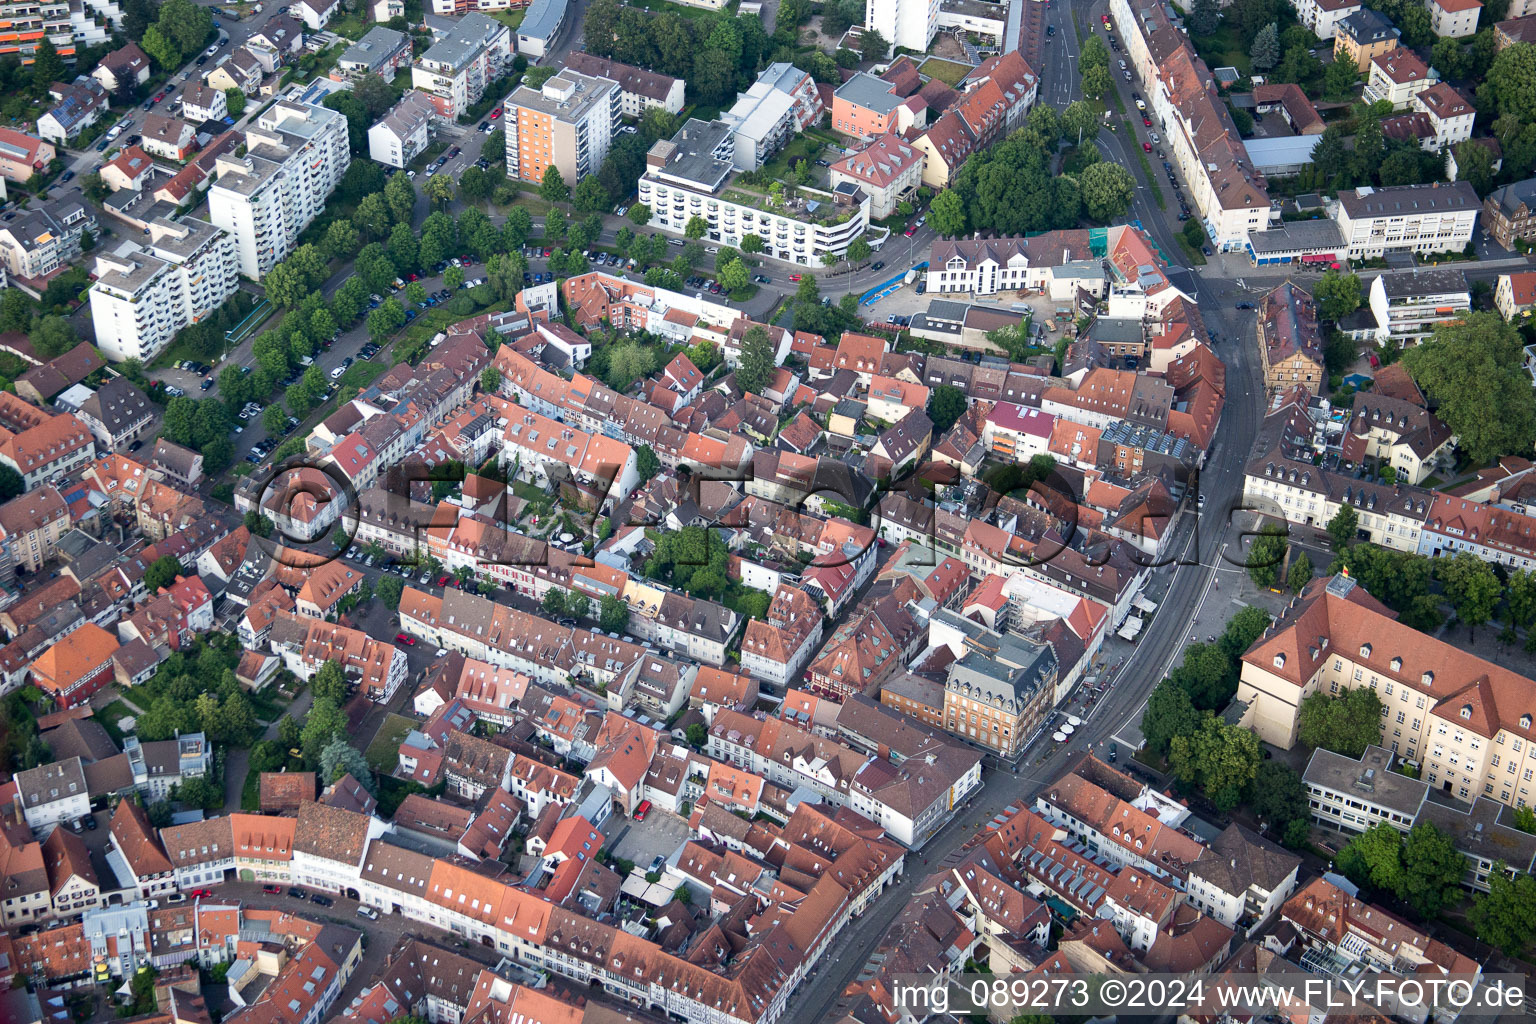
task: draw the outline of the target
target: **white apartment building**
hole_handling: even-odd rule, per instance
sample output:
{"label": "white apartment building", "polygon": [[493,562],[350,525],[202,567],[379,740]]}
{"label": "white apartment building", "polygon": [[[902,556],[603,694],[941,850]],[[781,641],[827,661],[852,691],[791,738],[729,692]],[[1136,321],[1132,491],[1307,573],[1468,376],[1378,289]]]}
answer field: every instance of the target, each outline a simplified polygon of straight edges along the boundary
{"label": "white apartment building", "polygon": [[1412,51],[1401,46],[1372,58],[1368,71],[1367,83],[1362,94],[1364,101],[1371,104],[1385,99],[1390,102],[1395,110],[1407,109],[1416,94],[1428,88],[1438,80],[1438,74],[1430,68]]}
{"label": "white apartment building", "polygon": [[1452,268],[1418,268],[1410,270],[1383,273],[1372,282],[1369,294],[1369,305],[1377,321],[1377,342],[1390,341],[1399,346],[1414,344],[1431,333],[1438,324],[1456,319],[1471,308],[1471,297],[1464,271]]}
{"label": "white apartment building", "polygon": [[1481,204],[1472,186],[1464,181],[1448,184],[1415,185],[1379,188],[1364,187],[1340,192],[1336,221],[1347,245],[1349,259],[1380,258],[1389,252],[1413,252],[1423,254],[1460,251],[1471,241]]}
{"label": "white apartment building", "polygon": [[940,0],[866,0],[864,25],[878,32],[895,47],[904,47],[920,52],[926,51],[937,30],[940,12]]}
{"label": "white apartment building", "polygon": [[925,160],[925,152],[908,144],[897,134],[889,133],[870,139],[863,149],[834,162],[830,170],[832,186],[851,183],[862,189],[871,199],[870,216],[878,220],[895,213],[900,202],[916,194],[921,186]]}
{"label": "white apartment building", "polygon": [[437,111],[430,100],[417,91],[408,90],[395,107],[368,130],[369,156],[376,162],[402,169],[426,148],[431,138],[431,119]]}
{"label": "white apartment building", "polygon": [[1344,832],[1359,833],[1385,822],[1405,832],[1411,827],[1427,796],[1425,782],[1391,771],[1397,755],[1381,746],[1371,745],[1358,760],[1321,748],[1315,749],[1303,775],[1311,816],[1315,821]]}
{"label": "white apartment building", "polygon": [[237,157],[235,151],[219,156],[214,166],[217,179],[208,191],[211,222],[234,235],[240,272],[257,281],[290,253],[300,233],[313,221],[351,163],[346,117],[325,107],[288,100],[279,101],[261,115],[256,126],[246,129],[246,154]]}
{"label": "white apartment building", "polygon": [[483,14],[468,13],[416,60],[412,67],[412,86],[427,95],[441,116],[453,121],[482,97],[487,87],[510,66],[514,51],[512,35],[507,26]]}
{"label": "white apartment building", "polygon": [[656,143],[647,155],[647,170],[638,183],[638,201],[652,208],[652,226],[681,235],[692,217],[699,216],[708,223],[708,241],[737,248],[746,234],[756,234],[765,241],[764,256],[808,266],[820,266],[823,253],[845,254],[852,241],[868,231],[870,199],[861,189],[848,183],[831,194],[808,188],[797,189],[794,198],[776,203],[767,195],[745,187],[727,187],[734,171],[732,160],[733,134],[730,124],[692,119],[670,140]]}
{"label": "white apartment building", "polygon": [[1421,140],[1422,147],[1431,152],[1441,152],[1471,138],[1477,109],[1455,88],[1444,82],[1439,82],[1414,95],[1412,102],[1414,108],[1425,115],[1433,132],[1431,137]]}
{"label": "white apartment building", "polygon": [[181,329],[206,317],[234,293],[238,286],[240,270],[235,241],[230,233],[193,217],[174,222],[160,218],[151,223],[148,248],[127,240],[111,252],[97,256],[95,271],[97,278],[89,293],[97,346],[109,360],[138,359],[147,362],[163,351]]}
{"label": "white apartment building", "polygon": [[731,156],[737,169],[744,171],[757,170],[794,136],[820,121],[826,109],[815,83],[809,74],[787,63],[774,63],[765,68],[747,92],[739,94],[736,103],[719,118],[733,129],[735,137]]}
{"label": "white apartment building", "polygon": [[75,200],[61,199],[43,202],[32,209],[19,211],[10,221],[0,222],[0,265],[5,273],[25,278],[42,278],[82,252],[84,232],[96,232],[97,226],[93,208]]}
{"label": "white apartment building", "polygon": [[1313,32],[1322,41],[1331,40],[1336,33],[1339,22],[1360,10],[1363,6],[1360,0],[1293,0],[1297,17],[1301,24]]}
{"label": "white apartment building", "polygon": [[1431,27],[1436,37],[1449,38],[1459,38],[1475,35],[1483,3],[1479,0],[1426,0],[1426,7],[1431,17]]}
{"label": "white apartment building", "polygon": [[1169,156],[1190,188],[1193,203],[1214,246],[1222,251],[1242,250],[1250,232],[1265,229],[1271,217],[1266,178],[1254,167],[1224,101],[1217,94],[1211,73],[1182,32],[1173,27],[1168,9],[1160,2],[1133,10],[1129,0],[1110,0],[1114,23],[1122,29],[1126,56],[1143,83],[1152,112],[1164,130]]}
{"label": "white apartment building", "polygon": [[640,118],[649,108],[659,107],[673,114],[680,113],[684,105],[684,80],[578,51],[567,55],[565,65],[568,70],[594,77],[604,78],[617,82],[621,90],[621,111],[624,117]]}

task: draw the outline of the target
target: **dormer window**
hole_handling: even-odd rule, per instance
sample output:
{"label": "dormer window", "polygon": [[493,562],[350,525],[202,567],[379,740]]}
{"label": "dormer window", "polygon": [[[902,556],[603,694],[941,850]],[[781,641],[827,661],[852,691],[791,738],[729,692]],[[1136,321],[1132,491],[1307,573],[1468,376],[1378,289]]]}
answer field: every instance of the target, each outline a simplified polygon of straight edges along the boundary
{"label": "dormer window", "polygon": [[1372,649],[1371,644],[1367,643],[1360,646],[1359,653],[1360,657],[1367,659],[1370,657]]}
{"label": "dormer window", "polygon": [[1401,670],[1403,663],[1401,657],[1394,657],[1390,663],[1390,667],[1393,672],[1397,672]]}
{"label": "dormer window", "polygon": [[1523,729],[1530,729],[1532,726],[1532,715],[1526,714],[1520,718],[1520,727]]}
{"label": "dormer window", "polygon": [[1472,707],[1469,703],[1468,705],[1463,705],[1460,711],[1460,717],[1463,719],[1470,719],[1472,715]]}
{"label": "dormer window", "polygon": [[1431,686],[1434,680],[1434,675],[1433,671],[1425,671],[1421,677],[1421,684],[1426,687]]}
{"label": "dormer window", "polygon": [[1273,663],[1274,667],[1279,668],[1283,668],[1286,661],[1286,655],[1282,652],[1274,654]]}

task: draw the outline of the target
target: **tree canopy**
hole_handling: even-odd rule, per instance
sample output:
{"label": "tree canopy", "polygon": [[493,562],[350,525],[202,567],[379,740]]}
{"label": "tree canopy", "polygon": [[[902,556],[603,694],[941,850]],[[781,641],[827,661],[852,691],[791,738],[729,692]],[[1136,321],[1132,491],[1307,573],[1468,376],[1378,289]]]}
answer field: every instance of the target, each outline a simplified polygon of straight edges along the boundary
{"label": "tree canopy", "polygon": [[1357,760],[1370,745],[1379,743],[1381,738],[1381,703],[1375,690],[1360,685],[1336,695],[1320,692],[1313,693],[1303,699],[1298,715],[1298,735],[1302,743],[1313,748],[1321,747]]}
{"label": "tree canopy", "polygon": [[1437,414],[1458,437],[1459,446],[1479,466],[1503,455],[1529,455],[1536,440],[1536,403],[1531,402],[1531,383],[1522,368],[1524,342],[1519,331],[1495,312],[1473,312],[1454,322],[1438,324],[1432,336],[1404,353],[1401,360],[1415,381],[1436,404]]}

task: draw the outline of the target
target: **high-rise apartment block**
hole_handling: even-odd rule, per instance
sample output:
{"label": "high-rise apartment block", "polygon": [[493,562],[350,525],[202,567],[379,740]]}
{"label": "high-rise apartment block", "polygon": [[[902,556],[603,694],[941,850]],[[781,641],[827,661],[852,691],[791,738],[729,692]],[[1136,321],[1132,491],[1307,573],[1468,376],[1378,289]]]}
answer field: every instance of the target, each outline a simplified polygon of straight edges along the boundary
{"label": "high-rise apartment block", "polygon": [[346,119],[340,113],[320,106],[285,99],[271,106],[246,133],[246,147],[243,156],[236,150],[220,156],[215,165],[217,180],[208,190],[211,221],[234,236],[241,274],[258,280],[290,253],[300,233],[315,219],[351,162]]}
{"label": "high-rise apartment block", "polygon": [[599,170],[620,125],[622,91],[618,83],[606,78],[586,75],[566,69],[545,82],[541,90],[523,86],[515,90],[503,103],[508,177],[539,183],[552,164],[570,185]]}
{"label": "high-rise apartment block", "polygon": [[192,217],[175,222],[159,218],[151,223],[148,248],[127,240],[111,252],[97,256],[95,271],[97,278],[89,293],[97,347],[109,360],[137,359],[146,362],[158,356],[182,328],[202,320],[234,293],[240,281],[235,241],[229,232]]}

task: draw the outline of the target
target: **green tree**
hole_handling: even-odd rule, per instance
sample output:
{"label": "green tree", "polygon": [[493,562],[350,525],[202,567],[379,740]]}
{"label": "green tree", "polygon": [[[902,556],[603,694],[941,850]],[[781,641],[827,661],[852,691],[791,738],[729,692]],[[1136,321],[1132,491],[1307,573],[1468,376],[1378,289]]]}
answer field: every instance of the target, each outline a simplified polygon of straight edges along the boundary
{"label": "green tree", "polygon": [[1351,505],[1341,505],[1340,510],[1331,518],[1326,527],[1332,546],[1336,552],[1344,550],[1354,539],[1358,528],[1359,516]]}
{"label": "green tree", "polygon": [[1083,203],[1090,217],[1100,221],[1112,221],[1123,217],[1129,209],[1134,195],[1135,181],[1129,171],[1117,164],[1101,161],[1084,169],[1078,177]]}
{"label": "green tree", "polygon": [[1403,835],[1390,824],[1379,823],[1349,841],[1339,852],[1335,862],[1338,870],[1356,884],[1379,893],[1395,895],[1402,887],[1403,864],[1402,859]]}
{"label": "green tree", "polygon": [[318,768],[321,752],[334,738],[346,736],[347,718],[338,705],[332,701],[316,699],[312,704],[301,730],[299,746],[308,765]]}
{"label": "green tree", "polygon": [[224,90],[227,111],[227,115],[238,120],[243,115],[246,105],[246,97],[243,91],[236,87],[231,87]]}
{"label": "green tree", "polygon": [[1402,885],[1397,894],[1422,917],[1428,919],[1438,916],[1441,911],[1459,901],[1461,883],[1467,871],[1467,860],[1456,848],[1452,837],[1427,821],[1414,826],[1404,838],[1401,858],[1403,867]]}
{"label": "green tree", "polygon": [[1106,66],[1095,64],[1082,66],[1080,75],[1082,88],[1085,95],[1091,99],[1100,100],[1113,91],[1114,85],[1110,72]]}
{"label": "green tree", "polygon": [[346,774],[350,774],[371,794],[376,793],[376,785],[372,772],[364,755],[349,743],[344,736],[337,736],[322,748],[318,773],[322,783],[328,785],[337,781]]}
{"label": "green tree", "polygon": [[722,289],[728,294],[746,287],[750,282],[750,276],[744,262],[739,258],[729,260],[721,265],[717,273],[717,279]]}
{"label": "green tree", "polygon": [[448,174],[436,174],[427,181],[424,191],[428,199],[437,205],[439,209],[446,207],[454,198],[454,183]]}
{"label": "green tree", "polygon": [[282,437],[286,432],[288,415],[285,409],[279,404],[271,404],[264,409],[262,415],[262,425],[270,437]]}
{"label": "green tree", "polygon": [[1461,143],[1454,150],[1457,169],[1457,179],[1469,182],[1480,197],[1485,197],[1494,189],[1496,172],[1494,165],[1494,157],[1489,147],[1480,141],[1467,140]]}
{"label": "green tree", "polygon": [[1336,102],[1347,100],[1352,94],[1360,78],[1359,64],[1347,54],[1340,54],[1326,66],[1324,74],[1324,99]]}
{"label": "green tree", "polygon": [[407,175],[396,174],[388,179],[383,190],[383,195],[393,223],[399,225],[410,225],[413,218],[417,195],[414,183]]}
{"label": "green tree", "polygon": [[457,292],[464,282],[465,276],[463,269],[460,267],[449,266],[445,272],[444,277],[444,286],[452,291]]}
{"label": "green tree", "polygon": [[1181,782],[1199,784],[1218,811],[1226,812],[1237,806],[1255,776],[1263,755],[1256,734],[1239,726],[1227,726],[1213,716],[1207,714],[1193,734],[1174,736],[1170,742],[1169,760],[1175,775]]}
{"label": "green tree", "polygon": [[7,465],[0,464],[0,502],[7,501],[23,493],[25,489],[25,481],[15,469]]}
{"label": "green tree", "polygon": [[694,722],[689,725],[685,731],[688,744],[695,749],[702,750],[707,745],[708,737],[708,731],[702,723]]}
{"label": "green tree", "polygon": [[738,386],[748,393],[759,394],[771,379],[775,366],[775,354],[772,342],[765,328],[756,324],[743,335],[740,362],[735,375]]}
{"label": "green tree", "polygon": [[327,700],[339,705],[346,699],[348,686],[346,679],[339,662],[326,661],[310,680],[313,696],[316,701]]}
{"label": "green tree", "polygon": [[847,258],[850,263],[861,264],[871,258],[873,251],[870,245],[862,238],[856,238],[847,248]]}
{"label": "green tree", "polygon": [[1436,560],[1435,574],[1459,619],[1468,626],[1471,635],[1475,637],[1475,628],[1486,623],[1492,618],[1501,596],[1503,588],[1491,565],[1470,552],[1460,551],[1452,557]]}
{"label": "green tree", "polygon": [[1362,286],[1357,274],[1328,270],[1318,280],[1314,288],[1314,296],[1321,319],[1337,321],[1352,313],[1360,307],[1362,300]]}
{"label": "green tree", "polygon": [[[1510,573],[1506,589],[1508,620],[1513,627],[1529,630],[1536,621],[1536,571],[1528,570],[1519,570]],[[0,488],[0,497],[4,497],[4,490]]]}
{"label": "green tree", "polygon": [[1064,137],[1074,145],[1085,146],[1091,144],[1098,134],[1102,123],[1099,109],[1087,101],[1079,100],[1068,105],[1062,112],[1062,125]]}
{"label": "green tree", "polygon": [[140,48],[158,65],[163,69],[173,69],[182,63],[182,52],[158,25],[150,25],[139,41]]}
{"label": "green tree", "polygon": [[222,807],[225,801],[225,794],[215,783],[213,779],[207,776],[194,776],[183,779],[175,788],[174,799],[183,805],[204,810],[213,810]]}
{"label": "green tree", "polygon": [[1496,861],[1488,876],[1489,892],[1475,895],[1467,918],[1475,929],[1478,938],[1495,946],[1511,957],[1522,957],[1536,933],[1536,877],[1521,871],[1511,880],[1504,861]]}
{"label": "green tree", "polygon": [[392,611],[397,610],[403,591],[403,582],[398,578],[392,575],[385,575],[380,578],[375,590],[375,596],[388,608]]}
{"label": "green tree", "polygon": [[1250,50],[1250,56],[1254,67],[1260,70],[1272,69],[1280,60],[1280,51],[1278,29],[1276,22],[1272,22],[1262,28],[1255,37]]}
{"label": "green tree", "polygon": [[1208,36],[1215,32],[1219,24],[1220,13],[1216,0],[1194,0],[1189,17],[1189,26],[1192,33],[1197,36]]}
{"label": "green tree", "polygon": [[860,52],[867,61],[882,60],[890,51],[890,44],[881,33],[872,29],[865,29],[860,35],[858,48]]}
{"label": "green tree", "polygon": [[1254,583],[1262,588],[1272,588],[1280,576],[1280,571],[1288,546],[1285,527],[1275,523],[1266,523],[1251,543],[1247,564],[1248,571]]}
{"label": "green tree", "polygon": [[40,354],[50,358],[64,354],[79,344],[79,338],[71,324],[62,316],[50,314],[34,317],[29,333],[29,337],[34,349]]}
{"label": "green tree", "polygon": [[684,229],[685,238],[694,240],[701,239],[708,231],[708,222],[700,216],[694,215],[687,222]]}
{"label": "green tree", "polygon": [[551,164],[546,168],[539,189],[540,196],[547,201],[553,203],[565,202],[570,198],[570,192],[569,187],[557,167]]}
{"label": "green tree", "polygon": [[652,214],[652,210],[647,204],[635,203],[630,206],[627,212],[628,219],[637,226],[643,226],[650,221]]}
{"label": "green tree", "polygon": [[654,451],[649,445],[642,444],[636,449],[637,461],[637,472],[642,483],[646,482],[653,478],[660,469],[659,460]]}
{"label": "green tree", "polygon": [[1291,822],[1299,819],[1305,822],[1309,814],[1308,798],[1302,778],[1294,769],[1280,761],[1270,760],[1260,764],[1255,776],[1249,806],[1259,821],[1282,836]]}
{"label": "green tree", "polygon": [[763,252],[765,248],[765,241],[760,235],[749,233],[742,237],[740,249],[743,253],[754,254]]}
{"label": "green tree", "polygon": [[34,87],[42,91],[47,89],[52,83],[62,80],[65,75],[65,65],[54,44],[47,35],[43,35],[34,49],[32,71]]}
{"label": "green tree", "polygon": [[606,632],[613,633],[622,633],[626,630],[629,618],[629,606],[623,601],[610,595],[605,595],[600,599],[598,618],[599,628]]}
{"label": "green tree", "polygon": [[968,406],[966,395],[961,389],[947,384],[939,384],[932,390],[928,411],[929,418],[933,423],[936,434],[948,431],[965,412]]}
{"label": "green tree", "polygon": [[182,575],[183,568],[178,558],[173,555],[164,555],[154,561],[146,570],[143,577],[143,583],[147,592],[152,595],[157,594],[161,588],[171,585],[177,576]]}
{"label": "green tree", "polygon": [[190,0],[165,0],[160,6],[156,24],[173,40],[183,53],[191,53],[204,45],[212,31],[212,16],[209,10],[198,6]]}
{"label": "green tree", "polygon": [[588,176],[578,183],[572,195],[573,207],[580,212],[597,212],[607,209],[611,201],[607,191],[595,176]]}
{"label": "green tree", "polygon": [[1202,224],[1199,220],[1192,218],[1184,222],[1180,232],[1187,243],[1193,248],[1198,248],[1205,245],[1209,239]]}
{"label": "green tree", "polygon": [[500,370],[494,366],[487,366],[481,372],[479,381],[482,391],[489,394],[494,394],[500,391],[503,378]]}
{"label": "green tree", "polygon": [[[1536,437],[1536,403],[1530,402],[1530,382],[1521,367],[1523,356],[1522,335],[1497,313],[1474,312],[1455,322],[1439,324],[1430,338],[1403,353],[1402,362],[1416,382],[1437,405],[1437,415],[1458,435],[1460,448],[1478,465],[1507,454],[1529,455]],[[1499,410],[1496,416],[1487,415],[1490,409]]]}
{"label": "green tree", "polygon": [[1140,725],[1147,748],[1160,756],[1167,756],[1174,737],[1191,735],[1200,727],[1201,715],[1191,701],[1188,692],[1174,682],[1165,679],[1155,687],[1148,699]]}
{"label": "green tree", "polygon": [[1298,739],[1309,747],[1327,749],[1351,758],[1360,758],[1368,747],[1381,741],[1381,703],[1375,691],[1368,687],[1355,687],[1335,696],[1320,691],[1304,697],[1298,713]]}
{"label": "green tree", "polygon": [[1314,569],[1310,559],[1305,553],[1301,553],[1292,560],[1286,579],[1287,587],[1294,593],[1299,593],[1312,581],[1314,574]]}
{"label": "green tree", "polygon": [[956,237],[966,233],[966,217],[964,203],[959,194],[951,190],[945,190],[937,195],[931,203],[929,213],[929,222],[937,233],[944,237]]}

